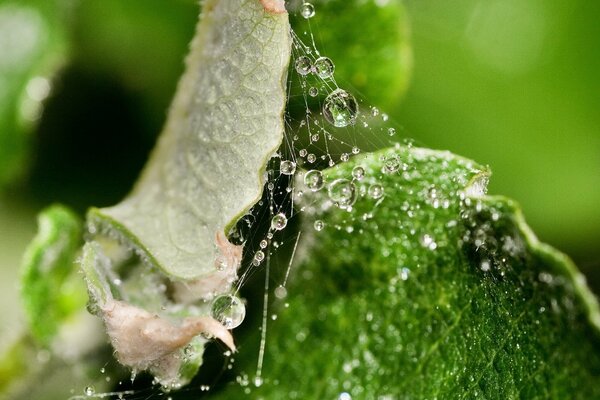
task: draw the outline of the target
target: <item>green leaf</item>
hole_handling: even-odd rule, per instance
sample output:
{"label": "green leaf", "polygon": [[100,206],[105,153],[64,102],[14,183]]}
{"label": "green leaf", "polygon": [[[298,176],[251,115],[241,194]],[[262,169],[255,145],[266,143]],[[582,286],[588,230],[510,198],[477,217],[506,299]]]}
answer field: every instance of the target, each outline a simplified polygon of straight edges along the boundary
{"label": "green leaf", "polygon": [[294,11],[291,15],[291,23],[298,37],[306,44],[310,44],[314,40],[321,55],[329,57],[335,64],[335,79],[343,86],[364,97],[374,104],[385,109],[394,109],[407,89],[412,69],[412,50],[410,44],[410,33],[408,19],[403,3],[399,0],[378,1],[374,0],[316,0],[311,2],[315,8],[315,15],[308,20],[302,17],[299,11],[302,1],[291,2]]}
{"label": "green leaf", "polygon": [[67,53],[64,11],[64,6],[58,7],[55,1],[0,1],[0,162],[0,187],[24,172],[27,150],[30,139],[28,135],[43,111],[43,101],[50,93],[53,74],[64,64]]}
{"label": "green leaf", "polygon": [[[514,202],[501,196],[484,196],[489,171],[473,162],[445,152],[399,147],[359,157],[325,172],[328,186],[342,178],[354,183],[358,199],[349,210],[336,207],[326,194],[327,187],[316,194],[304,189],[303,205],[310,216],[305,219],[303,259],[294,266],[295,277],[284,300],[290,307],[279,307],[277,320],[269,324],[263,374],[264,382],[261,387],[232,385],[222,398],[233,398],[243,389],[258,398],[336,399],[344,392],[361,399],[436,398],[579,398],[584,399],[600,397],[600,345],[598,304],[584,284],[584,279],[567,257],[536,240]],[[250,376],[255,368],[253,353],[239,367]],[[366,177],[352,180],[352,168],[362,166]],[[383,197],[373,199],[374,185],[381,185]],[[326,225],[320,232],[312,228],[316,218]],[[245,353],[259,345],[245,343]]]}
{"label": "green leaf", "polygon": [[88,229],[93,238],[85,245],[82,263],[92,301],[92,310],[102,317],[119,361],[134,370],[150,370],[164,386],[177,387],[189,381],[202,361],[203,347],[207,340],[200,333],[219,338],[231,349],[235,349],[231,335],[222,325],[210,316],[210,300],[215,296],[229,291],[236,276],[243,248],[229,243],[225,236],[234,223],[260,198],[267,161],[282,142],[283,134],[283,113],[286,95],[285,82],[291,46],[288,19],[282,2],[251,0],[213,0],[204,3],[202,16],[187,61],[187,68],[179,84],[165,128],[145,170],[132,192],[124,201],[114,207],[89,210]]}
{"label": "green leaf", "polygon": [[34,338],[42,345],[48,346],[58,330],[61,323],[68,317],[79,311],[86,301],[86,295],[85,288],[81,279],[75,272],[75,259],[82,242],[82,222],[77,216],[65,207],[58,205],[54,205],[47,208],[38,215],[39,232],[27,249],[23,259],[22,295],[29,324],[29,330]]}

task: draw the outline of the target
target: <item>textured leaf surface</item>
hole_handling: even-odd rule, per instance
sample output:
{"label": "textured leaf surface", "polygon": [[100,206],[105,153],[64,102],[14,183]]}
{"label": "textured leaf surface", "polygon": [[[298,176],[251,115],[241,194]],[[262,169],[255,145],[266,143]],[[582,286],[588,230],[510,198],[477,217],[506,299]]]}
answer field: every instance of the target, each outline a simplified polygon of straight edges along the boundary
{"label": "textured leaf surface", "polygon": [[82,243],[82,221],[69,210],[61,206],[51,206],[41,212],[38,218],[39,232],[28,248],[23,260],[22,294],[32,336],[43,345],[49,345],[51,340],[66,317],[78,311],[86,302],[86,293],[80,278],[76,273],[75,262],[76,255]]}
{"label": "textured leaf surface", "polygon": [[[583,282],[583,277],[565,256],[538,242],[525,223],[517,206],[507,198],[483,196],[488,171],[472,162],[441,151],[399,148],[357,158],[326,172],[328,183],[338,178],[352,179],[352,167],[359,165],[366,170],[364,179],[354,182],[360,195],[350,213],[331,204],[323,190],[305,201],[306,211],[314,216],[306,218],[304,260],[295,266],[295,278],[285,301],[290,307],[280,307],[277,320],[270,323],[262,387],[235,385],[224,392],[223,399],[245,390],[254,398],[336,399],[344,391],[359,399],[510,398],[597,398],[600,394],[600,344],[598,333],[600,322],[597,304]],[[382,185],[384,197],[375,200],[367,194],[372,184]],[[255,361],[252,356],[239,367],[252,376]],[[312,229],[313,219],[321,219],[326,226],[320,233]],[[246,343],[244,351],[257,345]]]}
{"label": "textured leaf surface", "polygon": [[266,162],[281,142],[283,133],[283,109],[285,102],[284,79],[289,58],[290,44],[287,14],[270,14],[255,0],[238,1],[222,0],[205,3],[202,21],[187,61],[187,70],[180,82],[165,130],[146,169],[131,195],[117,206],[92,212],[92,221],[103,220],[126,237],[158,267],[173,277],[187,279],[197,278],[214,271],[215,245],[214,240],[216,233],[225,233],[229,226],[257,200],[262,190],[262,176]]}
{"label": "textured leaf surface", "polygon": [[66,43],[65,22],[62,13],[64,7],[56,7],[55,0],[49,1],[0,1],[0,185],[6,184],[23,172],[29,139],[28,135],[32,127],[39,118],[43,108],[42,102],[50,93],[50,77],[64,62],[67,49]]}

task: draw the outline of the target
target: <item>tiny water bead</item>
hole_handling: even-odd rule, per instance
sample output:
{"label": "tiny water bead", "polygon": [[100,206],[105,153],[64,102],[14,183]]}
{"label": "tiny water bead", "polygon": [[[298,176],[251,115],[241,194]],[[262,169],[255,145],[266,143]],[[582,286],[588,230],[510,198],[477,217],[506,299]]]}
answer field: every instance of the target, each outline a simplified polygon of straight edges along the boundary
{"label": "tiny water bead", "polygon": [[286,227],[287,223],[287,217],[282,213],[281,213],[274,215],[271,221],[271,228],[278,231],[282,230]]}
{"label": "tiny water bead", "polygon": [[384,164],[382,172],[390,174],[393,173],[397,172],[400,168],[401,164],[400,160],[396,157],[391,157],[384,162]]}
{"label": "tiny water bead", "polygon": [[265,256],[264,252],[260,250],[256,252],[253,258],[253,262],[252,262],[254,266],[258,266],[264,260]]}
{"label": "tiny water bead", "polygon": [[396,132],[395,128],[390,127],[388,130],[389,137],[390,136],[394,136]]}
{"label": "tiny water bead", "polygon": [[382,186],[378,184],[374,184],[369,187],[368,191],[368,195],[372,198],[374,199],[378,199],[382,197],[384,192],[384,190]]}
{"label": "tiny water bead", "polygon": [[86,386],[84,389],[84,394],[87,396],[94,396],[95,394],[95,390],[94,386],[93,386],[89,385],[91,386]]}
{"label": "tiny water bead", "polygon": [[305,173],[304,182],[307,187],[312,191],[317,191],[322,188],[324,184],[324,180],[321,171],[315,170],[311,170]]}
{"label": "tiny water bead", "polygon": [[308,57],[304,56],[301,56],[296,59],[295,64],[295,68],[297,72],[301,75],[305,76],[307,75],[312,71],[313,67],[311,61]]}
{"label": "tiny water bead", "polygon": [[221,295],[213,300],[211,308],[211,316],[228,329],[232,329],[238,327],[244,320],[246,312],[245,306],[239,298],[233,295],[230,294],[226,295]]}
{"label": "tiny water bead", "polygon": [[307,156],[307,161],[310,163],[314,163],[316,161],[316,157],[314,153],[313,155],[312,153]]}
{"label": "tiny water bead", "polygon": [[274,292],[276,298],[281,299],[285,298],[287,295],[287,289],[282,285],[281,285],[277,287]]}
{"label": "tiny water bead", "polygon": [[330,199],[339,207],[344,209],[349,207],[353,205],[356,199],[357,195],[355,185],[350,181],[346,179],[338,179],[331,183],[328,188],[328,194]]}
{"label": "tiny water bead", "polygon": [[292,161],[286,160],[280,162],[280,170],[281,174],[286,175],[292,175],[295,173],[296,169],[296,163]]}
{"label": "tiny water bead", "polygon": [[328,95],[324,102],[323,109],[323,115],[328,122],[336,127],[345,127],[349,125],[353,125],[355,123],[358,112],[358,105],[354,96],[342,89],[337,89]]}
{"label": "tiny water bead", "polygon": [[315,9],[313,5],[310,3],[306,2],[301,5],[300,13],[305,19],[309,19],[312,18],[315,14]]}
{"label": "tiny water bead", "polygon": [[325,223],[321,220],[316,220],[314,223],[314,229],[317,231],[322,231],[324,229],[325,225]]}
{"label": "tiny water bead", "polygon": [[360,166],[355,166],[352,171],[352,175],[356,180],[360,180],[364,177],[365,173],[365,172],[364,168]]}
{"label": "tiny water bead", "polygon": [[311,97],[316,97],[318,95],[319,91],[316,87],[310,87],[308,92]]}
{"label": "tiny water bead", "polygon": [[314,71],[320,78],[325,79],[332,77],[334,73],[335,66],[333,62],[330,58],[326,57],[319,57],[314,64]]}

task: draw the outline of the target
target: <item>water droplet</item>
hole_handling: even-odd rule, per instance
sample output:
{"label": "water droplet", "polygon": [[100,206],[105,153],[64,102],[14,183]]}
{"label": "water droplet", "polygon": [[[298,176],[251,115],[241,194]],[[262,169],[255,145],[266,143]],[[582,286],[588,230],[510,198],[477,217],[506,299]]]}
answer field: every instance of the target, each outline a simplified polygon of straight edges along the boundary
{"label": "water droplet", "polygon": [[243,302],[237,297],[233,295],[222,295],[213,300],[211,308],[211,313],[212,317],[221,323],[228,329],[233,329],[240,325],[244,320],[246,311]]}
{"label": "water droplet", "polygon": [[427,248],[431,250],[435,250],[437,248],[437,244],[432,237],[428,234],[424,234],[421,238],[421,242],[422,246]]}
{"label": "water droplet", "polygon": [[315,14],[315,9],[313,5],[310,3],[306,2],[301,5],[301,7],[300,11],[302,16],[306,19],[312,18]]}
{"label": "water droplet", "polygon": [[358,147],[354,146],[352,149],[352,153],[355,154],[359,154],[360,150]]}
{"label": "water droplet", "polygon": [[382,197],[384,192],[384,190],[382,186],[378,184],[374,184],[369,187],[368,191],[368,195],[372,198],[374,199],[378,199]]}
{"label": "water droplet", "polygon": [[280,213],[272,217],[271,224],[271,228],[275,230],[281,230],[285,228],[287,224],[287,218],[284,213]]}
{"label": "water droplet", "polygon": [[346,179],[338,179],[331,183],[328,188],[328,194],[331,200],[336,203],[337,206],[341,208],[346,208],[350,206],[355,203],[356,197],[356,192],[354,184],[350,181]]}
{"label": "water droplet", "polygon": [[296,70],[299,74],[304,76],[309,74],[312,70],[312,64],[309,58],[305,56],[301,56],[296,59],[295,64],[295,68]]}
{"label": "water droplet", "polygon": [[323,177],[321,172],[317,170],[311,170],[305,173],[304,181],[305,185],[312,191],[316,191],[320,190],[323,186],[324,182]]}
{"label": "water droplet", "polygon": [[84,389],[84,394],[87,396],[91,396],[95,395],[95,390],[94,386],[93,386],[89,385],[91,386],[86,386]]}
{"label": "water droplet", "polygon": [[264,260],[265,256],[264,252],[259,250],[259,251],[256,252],[253,258],[253,265],[257,266],[258,265]]}
{"label": "water droplet", "polygon": [[267,247],[268,245],[268,244],[267,240],[262,240],[259,245],[261,245],[259,246],[263,249]]}
{"label": "water droplet", "polygon": [[317,96],[319,92],[317,88],[315,87],[310,87],[308,92],[311,97],[315,97]]}
{"label": "water droplet", "polygon": [[352,398],[350,394],[346,392],[342,392],[338,397],[338,400],[352,400]]}
{"label": "water droplet", "polygon": [[257,375],[254,379],[254,384],[256,387],[260,387],[263,383],[263,381],[262,377],[258,376]]}
{"label": "water droplet", "polygon": [[276,298],[277,297],[278,299],[282,299],[286,297],[287,295],[287,289],[282,285],[281,285],[277,287],[274,292]]}
{"label": "water droplet", "polygon": [[371,110],[371,114],[374,118],[375,117],[379,115],[379,109],[375,107],[374,106]]}
{"label": "water droplet", "polygon": [[381,115],[383,121],[388,121],[389,117],[388,115],[384,113],[384,114]]}
{"label": "water droplet", "polygon": [[384,164],[382,172],[390,174],[393,173],[397,172],[400,168],[401,164],[399,159],[396,157],[391,157],[384,162]]}
{"label": "water droplet", "polygon": [[319,139],[319,134],[315,133],[316,134],[311,135],[311,142],[317,142]]}
{"label": "water droplet", "polygon": [[314,223],[314,229],[317,231],[322,231],[324,229],[325,225],[325,223],[321,220],[316,220]]}
{"label": "water droplet", "polygon": [[335,69],[335,65],[331,59],[327,57],[319,57],[314,64],[314,68],[315,72],[320,78],[325,79],[330,78],[333,74]]}
{"label": "water droplet", "polygon": [[340,155],[340,160],[344,162],[348,161],[349,159],[349,154],[347,153],[342,153],[341,157]]}
{"label": "water droplet", "polygon": [[308,153],[306,149],[302,149],[299,151],[299,155],[302,157],[305,157]]}
{"label": "water droplet", "polygon": [[316,156],[312,153],[307,156],[307,161],[310,163],[314,163],[316,160]]}
{"label": "water droplet", "polygon": [[285,175],[292,175],[295,173],[296,169],[296,163],[292,161],[286,160],[280,162],[280,172]]}
{"label": "water droplet", "polygon": [[355,123],[358,112],[358,105],[354,97],[343,89],[337,89],[328,95],[324,102],[323,109],[323,115],[327,121],[336,127],[344,127]]}
{"label": "water droplet", "polygon": [[388,130],[389,137],[390,136],[394,136],[396,132],[395,128],[390,127]]}
{"label": "water droplet", "polygon": [[352,175],[355,179],[360,180],[364,177],[365,172],[364,168],[360,166],[355,166],[352,171]]}

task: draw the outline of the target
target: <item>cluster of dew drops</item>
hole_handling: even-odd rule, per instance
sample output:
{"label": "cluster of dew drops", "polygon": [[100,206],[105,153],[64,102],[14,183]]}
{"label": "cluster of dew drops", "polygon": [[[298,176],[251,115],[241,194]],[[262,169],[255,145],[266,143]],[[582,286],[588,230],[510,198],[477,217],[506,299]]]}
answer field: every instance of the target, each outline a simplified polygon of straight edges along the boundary
{"label": "cluster of dew drops", "polygon": [[[292,67],[303,82],[302,86],[310,98],[316,98],[322,90],[314,86],[306,87],[306,78],[311,77],[320,81],[327,94],[320,105],[320,114],[332,129],[350,128],[358,122],[360,114],[359,104],[354,95],[338,86],[334,78],[335,64],[329,57],[323,56],[319,53],[313,39],[312,46],[306,45],[293,31],[294,49],[299,49],[300,53],[293,58]],[[298,173],[303,174],[303,182],[306,189],[315,192],[325,189],[328,197],[337,207],[350,211],[358,196],[358,191],[354,183],[363,179],[366,170],[359,165],[352,170],[352,179],[339,179],[327,184],[321,171],[317,169],[310,169],[300,172],[297,168],[299,158],[306,166],[315,163],[319,158],[305,148],[296,149],[291,145],[291,154],[289,158],[278,153],[279,160],[279,174],[288,178],[291,185],[295,184],[293,179]],[[211,315],[229,329],[235,328],[243,322],[245,315],[244,302],[233,294],[226,294],[217,297],[212,301]],[[258,267],[264,262],[269,245],[278,243],[273,241],[274,234],[285,229],[288,224],[288,215],[276,207],[272,207],[270,227],[266,237],[259,244],[259,249],[254,252],[251,261],[251,267]],[[299,128],[307,127],[310,123],[318,127],[318,131],[325,133],[323,140],[334,140],[348,147],[348,151],[340,155],[340,162],[347,162],[352,154],[360,154],[360,148],[350,145],[333,135],[320,124],[318,119],[311,117],[311,111],[307,106],[305,119],[300,120]],[[314,5],[305,1],[300,7],[299,12],[302,17],[309,20],[316,14]],[[367,195],[374,199],[381,199],[385,193],[383,187],[376,183],[368,188]],[[288,295],[284,284],[275,287],[274,293],[277,298],[282,299]],[[385,122],[389,117],[384,113],[380,113],[377,108],[371,107],[369,117],[379,117]],[[313,224],[315,231],[322,231],[327,224],[318,218]],[[309,143],[317,143],[320,139],[320,135],[309,129]],[[320,156],[324,160],[329,159],[328,166],[336,165],[326,145],[327,155]],[[276,184],[270,179],[266,187],[273,192]],[[395,128],[386,128],[388,135],[392,137],[395,133]],[[297,191],[296,196],[300,197],[303,191]],[[287,192],[293,192],[292,187],[287,187]],[[292,131],[291,135],[296,140],[297,136]]]}

